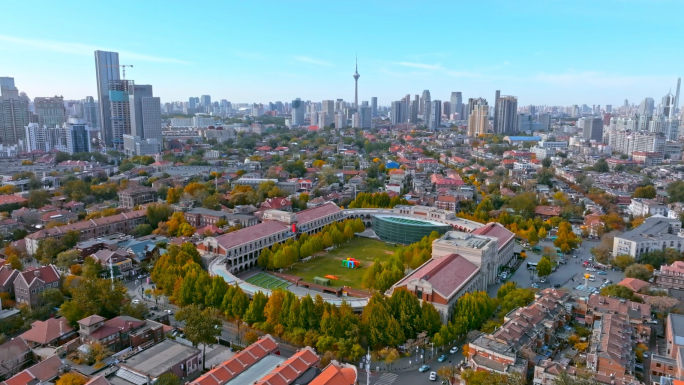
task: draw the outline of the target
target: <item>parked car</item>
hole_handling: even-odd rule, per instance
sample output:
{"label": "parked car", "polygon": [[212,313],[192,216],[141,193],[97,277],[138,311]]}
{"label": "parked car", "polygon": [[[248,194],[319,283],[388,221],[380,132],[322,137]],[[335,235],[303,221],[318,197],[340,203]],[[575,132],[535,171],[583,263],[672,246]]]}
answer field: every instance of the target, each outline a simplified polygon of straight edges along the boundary
{"label": "parked car", "polygon": [[532,286],[533,288],[538,289],[540,286],[536,283],[535,282]]}
{"label": "parked car", "polygon": [[596,274],[602,275],[606,275],[608,274],[604,271],[600,271]]}
{"label": "parked car", "polygon": [[457,352],[458,351],[458,347],[452,347],[449,352],[451,353],[449,354],[453,354]]}
{"label": "parked car", "polygon": [[138,304],[141,302],[137,299],[133,299],[132,302],[134,304]]}
{"label": "parked car", "polygon": [[437,376],[436,372],[431,372],[429,377],[430,381],[436,381],[437,377]]}
{"label": "parked car", "polygon": [[561,286],[561,284],[557,284],[559,283],[555,284],[552,286],[555,288],[560,288]]}
{"label": "parked car", "polygon": [[649,356],[648,352],[644,352],[643,354],[643,358],[646,359],[650,358],[649,357]]}
{"label": "parked car", "polygon": [[153,305],[149,307],[149,309],[155,311],[159,310],[157,306],[155,305]]}
{"label": "parked car", "polygon": [[166,313],[170,315],[174,315],[173,314],[172,310],[166,309],[168,310],[165,310]]}
{"label": "parked car", "polygon": [[426,365],[422,365],[419,369],[419,372],[425,372],[429,370],[430,368],[430,366],[425,364]]}
{"label": "parked car", "polygon": [[543,278],[541,279],[540,280],[541,283],[546,283],[547,281],[547,279],[545,278]]}
{"label": "parked car", "polygon": [[571,257],[576,258],[577,258],[577,255],[574,255]]}
{"label": "parked car", "polygon": [[438,359],[439,362],[443,362],[449,357],[445,354],[442,354]]}

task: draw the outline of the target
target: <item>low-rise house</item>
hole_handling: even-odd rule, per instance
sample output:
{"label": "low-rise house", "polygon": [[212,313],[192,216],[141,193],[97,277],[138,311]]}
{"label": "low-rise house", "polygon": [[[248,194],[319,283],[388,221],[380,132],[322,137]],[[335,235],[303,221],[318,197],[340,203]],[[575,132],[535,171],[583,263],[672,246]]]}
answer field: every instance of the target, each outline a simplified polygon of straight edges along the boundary
{"label": "low-rise house", "polygon": [[14,286],[14,281],[19,273],[19,271],[11,267],[11,265],[3,264],[0,268],[0,293],[12,293]]}
{"label": "low-rise house", "polygon": [[5,218],[7,219],[0,220],[0,234],[5,235],[7,235],[11,233],[15,230],[19,228],[19,224],[18,223],[15,219],[11,218]]}
{"label": "low-rise house", "polygon": [[628,208],[629,212],[635,217],[639,216],[656,215],[667,216],[668,210],[667,206],[656,200],[639,198],[632,198],[631,203]]}
{"label": "low-rise house", "polygon": [[286,198],[277,197],[275,198],[269,198],[264,201],[260,207],[260,210],[278,210],[290,212],[292,211],[292,202]]}
{"label": "low-rise house", "polygon": [[112,351],[116,352],[129,347],[134,348],[147,346],[158,342],[164,339],[164,325],[155,321],[147,320],[140,320],[127,316],[121,316],[108,320],[97,315],[93,315],[78,321],[79,327],[79,334],[82,342],[87,343],[98,342]]}
{"label": "low-rise house", "polygon": [[625,287],[631,290],[636,293],[640,292],[643,289],[647,289],[651,286],[648,282],[633,278],[624,278],[623,280],[616,284]]}
{"label": "low-rise house", "polygon": [[39,347],[58,347],[78,337],[76,331],[69,325],[67,320],[63,317],[58,319],[52,318],[45,321],[36,321],[31,324],[32,328],[19,336],[27,342],[31,348],[35,349]]}
{"label": "low-rise house", "polygon": [[127,381],[135,385],[140,384],[153,383],[162,375],[166,373],[172,373],[179,378],[185,378],[192,377],[200,373],[202,369],[202,350],[181,344],[170,340],[165,340],[159,343],[128,357],[124,362],[120,363],[115,375],[120,380]]}
{"label": "low-rise house", "polygon": [[562,209],[561,207],[553,206],[537,206],[535,209],[535,214],[539,216],[542,220],[546,220],[551,218],[554,217],[560,216]]}
{"label": "low-rise house", "polygon": [[668,377],[679,380],[684,380],[684,315],[669,313],[666,319],[664,334],[665,339],[664,354],[661,355],[657,353],[652,354],[650,364],[650,369],[652,380],[660,376]]}
{"label": "low-rise house", "polygon": [[569,376],[574,377],[578,374],[578,370],[573,366],[571,366],[566,362],[561,363],[548,359],[540,362],[535,366],[533,381],[533,384],[538,385],[555,385],[557,378],[564,372],[568,374]]}
{"label": "low-rise house", "polygon": [[603,318],[608,315],[625,315],[629,317],[629,322],[635,331],[634,337],[637,342],[643,342],[647,343],[651,333],[650,321],[652,321],[650,305],[631,301],[622,298],[608,297],[598,295],[594,295],[587,298],[581,298],[572,309],[576,312],[576,319],[581,322],[584,317],[584,325],[591,326],[596,321]]}
{"label": "low-rise house", "polygon": [[121,249],[115,250],[103,249],[89,256],[99,263],[104,268],[100,275],[104,278],[109,278],[113,270],[114,278],[124,278],[132,275],[135,273],[132,261],[126,251]]}
{"label": "low-rise house", "polygon": [[632,328],[629,321],[623,315],[613,314],[607,314],[594,323],[590,345],[590,353],[587,354],[587,368],[593,371],[610,377],[619,378],[627,378],[632,379],[635,372],[635,362],[636,356],[634,352],[634,348],[635,344],[632,335]]}
{"label": "low-rise house", "polygon": [[33,359],[32,351],[27,342],[20,338],[14,338],[0,345],[0,380],[7,379],[18,373],[30,365]]}
{"label": "low-rise house", "polygon": [[25,304],[31,307],[41,306],[43,304],[41,295],[45,289],[55,288],[58,289],[61,287],[61,281],[59,273],[54,265],[50,265],[37,268],[30,268],[18,274],[14,281],[14,291],[17,304]]}
{"label": "low-rise house", "polygon": [[31,367],[0,383],[0,385],[33,385],[53,383],[64,371],[67,367],[58,356],[54,356],[54,355]]}

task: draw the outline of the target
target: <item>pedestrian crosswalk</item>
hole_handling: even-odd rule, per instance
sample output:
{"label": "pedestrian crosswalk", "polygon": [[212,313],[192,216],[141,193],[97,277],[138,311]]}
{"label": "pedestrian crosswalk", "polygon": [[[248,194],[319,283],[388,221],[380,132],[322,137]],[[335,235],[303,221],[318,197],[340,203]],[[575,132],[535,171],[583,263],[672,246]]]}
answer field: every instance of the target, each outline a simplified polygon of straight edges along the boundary
{"label": "pedestrian crosswalk", "polygon": [[385,373],[373,384],[376,385],[390,385],[395,381],[398,376],[397,374],[389,373]]}

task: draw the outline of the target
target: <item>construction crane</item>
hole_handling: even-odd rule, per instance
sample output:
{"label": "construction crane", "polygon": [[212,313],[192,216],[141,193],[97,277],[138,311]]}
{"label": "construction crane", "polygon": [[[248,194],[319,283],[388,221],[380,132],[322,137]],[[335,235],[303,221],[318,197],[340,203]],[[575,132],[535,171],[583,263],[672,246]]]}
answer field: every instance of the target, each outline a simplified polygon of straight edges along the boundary
{"label": "construction crane", "polygon": [[106,67],[122,67],[123,71],[123,80],[125,80],[125,69],[126,67],[130,67],[133,68],[133,65],[106,65]]}

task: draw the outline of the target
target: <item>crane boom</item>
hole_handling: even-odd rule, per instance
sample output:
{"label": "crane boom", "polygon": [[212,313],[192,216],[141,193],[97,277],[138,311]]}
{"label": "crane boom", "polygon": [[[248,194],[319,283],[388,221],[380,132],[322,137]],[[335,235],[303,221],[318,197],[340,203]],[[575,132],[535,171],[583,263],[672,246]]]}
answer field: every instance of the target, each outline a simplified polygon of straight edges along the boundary
{"label": "crane boom", "polygon": [[133,68],[133,65],[128,65],[122,64],[124,65],[106,65],[106,67],[122,67],[123,71],[123,80],[125,80],[126,69],[124,68],[129,67]]}

